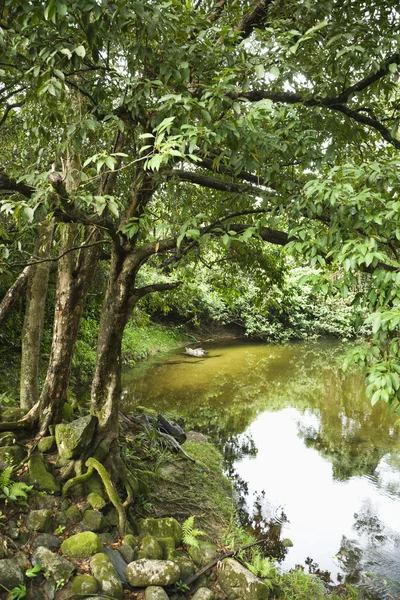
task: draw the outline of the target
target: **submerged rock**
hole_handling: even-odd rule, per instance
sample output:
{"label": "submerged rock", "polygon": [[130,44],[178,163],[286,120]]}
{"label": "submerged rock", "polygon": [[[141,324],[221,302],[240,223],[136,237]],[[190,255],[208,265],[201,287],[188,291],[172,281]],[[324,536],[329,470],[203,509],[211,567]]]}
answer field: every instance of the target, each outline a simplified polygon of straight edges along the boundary
{"label": "submerged rock", "polygon": [[138,527],[139,536],[143,538],[147,535],[151,535],[158,538],[172,537],[178,546],[182,540],[182,529],[177,520],[171,517],[167,517],[165,518],[151,518],[139,520]]}
{"label": "submerged rock", "polygon": [[99,537],[94,532],[83,532],[74,535],[68,538],[62,543],[61,548],[62,553],[75,558],[88,558],[102,551],[103,545]]}
{"label": "submerged rock", "polygon": [[94,432],[96,420],[90,415],[75,420],[67,424],[64,423],[56,425],[55,430],[55,434],[58,451],[60,458],[66,460],[79,457],[82,453],[90,444]]}
{"label": "submerged rock", "polygon": [[229,600],[236,600],[241,597],[244,600],[267,600],[270,596],[271,591],[269,587],[252,573],[238,562],[231,558],[227,558],[222,561],[220,569],[217,572],[218,581],[221,588],[227,596]]}
{"label": "submerged rock", "polygon": [[134,587],[165,586],[175,583],[180,579],[180,570],[177,564],[170,561],[142,559],[140,559],[129,564],[126,570],[127,581]]}
{"label": "submerged rock", "polygon": [[98,591],[105,595],[118,599],[122,598],[123,592],[122,584],[117,572],[108,556],[101,552],[96,554],[91,558],[90,563],[91,569],[94,577],[98,583],[99,587]]}

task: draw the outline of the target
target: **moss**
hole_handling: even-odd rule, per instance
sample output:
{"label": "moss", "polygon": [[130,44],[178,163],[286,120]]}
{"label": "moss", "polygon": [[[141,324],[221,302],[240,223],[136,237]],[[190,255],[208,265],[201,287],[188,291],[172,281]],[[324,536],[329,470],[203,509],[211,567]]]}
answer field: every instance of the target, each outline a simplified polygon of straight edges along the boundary
{"label": "moss", "polygon": [[99,585],[99,591],[110,597],[120,599],[123,595],[123,590],[121,581],[109,557],[103,553],[97,553],[91,558],[90,565],[93,574]]}
{"label": "moss", "polygon": [[73,594],[82,595],[94,594],[97,592],[98,586],[96,579],[90,575],[77,575],[72,582],[72,586],[71,590]]}
{"label": "moss", "polygon": [[182,540],[182,529],[179,523],[171,517],[157,519],[153,518],[143,519],[138,523],[138,528],[139,536],[143,538],[148,535],[157,537],[158,538],[172,537],[178,546]]}
{"label": "moss", "polygon": [[99,537],[94,532],[82,532],[65,539],[61,546],[61,552],[73,558],[88,558],[101,551],[103,547],[103,545]]}
{"label": "moss", "polygon": [[55,437],[53,436],[48,436],[41,439],[38,444],[38,448],[40,452],[45,453],[54,451],[56,448],[56,444]]}
{"label": "moss", "polygon": [[39,454],[33,454],[29,461],[29,474],[30,482],[35,485],[38,490],[49,492],[60,492],[60,485],[59,483],[50,472],[47,471],[45,464]]}
{"label": "moss", "polygon": [[87,499],[92,508],[96,510],[101,510],[105,507],[106,503],[102,496],[96,493],[89,493],[87,497]]}

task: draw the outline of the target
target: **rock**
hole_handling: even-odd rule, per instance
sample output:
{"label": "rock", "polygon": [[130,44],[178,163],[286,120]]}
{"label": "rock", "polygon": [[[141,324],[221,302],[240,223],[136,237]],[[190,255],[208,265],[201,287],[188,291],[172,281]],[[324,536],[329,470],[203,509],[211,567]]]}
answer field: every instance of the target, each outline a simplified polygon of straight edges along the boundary
{"label": "rock", "polygon": [[99,585],[99,591],[105,595],[120,599],[123,595],[123,590],[121,581],[118,576],[117,572],[108,556],[103,553],[98,553],[93,556],[90,561],[90,566],[93,574]]}
{"label": "rock", "polygon": [[35,490],[32,490],[29,494],[29,506],[33,509],[41,509],[45,508],[52,511],[58,508],[60,504],[60,498],[56,496]]}
{"label": "rock", "polygon": [[97,473],[94,473],[88,481],[84,483],[84,488],[87,494],[94,493],[102,497],[107,501],[108,497],[101,480]]}
{"label": "rock", "polygon": [[52,515],[50,509],[40,509],[38,510],[32,510],[28,515],[26,521],[26,525],[29,531],[46,532],[50,531],[52,524]]}
{"label": "rock", "polygon": [[192,597],[192,600],[215,600],[215,596],[213,592],[209,589],[204,587],[200,587]]}
{"label": "rock", "polygon": [[53,535],[46,533],[41,533],[33,540],[32,544],[33,548],[37,548],[41,546],[50,549],[48,550],[56,551],[60,548],[61,544],[61,540],[57,537]]}
{"label": "rock", "polygon": [[115,538],[114,537],[111,533],[107,532],[103,533],[99,533],[98,535],[102,542],[107,544],[111,544],[115,542]]}
{"label": "rock", "polygon": [[103,549],[103,553],[109,558],[119,577],[122,583],[123,587],[130,587],[127,581],[126,574],[126,568],[128,564],[128,561],[126,561],[119,549],[114,549],[107,547]]}
{"label": "rock", "polygon": [[123,541],[126,545],[127,544],[133,548],[133,549],[137,549],[138,545],[138,543],[137,539],[134,535],[130,534],[128,534],[124,536]]}
{"label": "rock", "polygon": [[66,584],[75,570],[75,566],[69,561],[45,547],[38,547],[32,557],[32,561],[33,565],[39,564],[42,571],[51,575],[56,582],[63,580]]}
{"label": "rock", "polygon": [[97,510],[101,510],[106,506],[106,502],[101,495],[93,492],[88,494],[87,499],[87,500],[93,509]]}
{"label": "rock", "polygon": [[11,590],[11,589],[20,585],[24,584],[24,572],[22,568],[11,559],[2,559],[0,562],[0,581],[2,585]]}
{"label": "rock", "polygon": [[158,541],[163,550],[163,558],[168,560],[169,559],[174,555],[175,551],[175,542],[173,538],[169,537],[165,538],[159,538]]}
{"label": "rock", "polygon": [[88,509],[84,512],[83,521],[85,527],[91,531],[97,532],[102,531],[108,527],[108,525],[101,512],[97,510]]}
{"label": "rock", "polygon": [[198,547],[192,546],[189,550],[189,554],[192,558],[195,564],[200,568],[205,566],[214,560],[217,556],[217,550],[215,545],[209,542],[198,540]]}
{"label": "rock", "polygon": [[119,550],[124,558],[128,564],[137,558],[137,552],[129,545],[123,542],[119,549]]}
{"label": "rock", "polygon": [[48,437],[44,437],[39,441],[38,446],[39,451],[43,453],[48,453],[52,452],[56,450],[56,441],[54,436],[46,436]]}
{"label": "rock", "polygon": [[66,555],[75,558],[88,558],[102,551],[103,545],[99,537],[94,532],[83,532],[74,535],[66,539],[61,545],[61,552]]}
{"label": "rock", "polygon": [[80,521],[82,517],[81,512],[78,507],[74,504],[70,505],[65,512],[66,523],[70,524],[74,524],[79,522]]}
{"label": "rock", "polygon": [[70,459],[79,457],[82,453],[90,444],[94,431],[96,419],[89,415],[75,420],[67,424],[63,423],[56,425],[55,430],[56,443],[57,445],[59,456],[63,459]]}
{"label": "rock", "polygon": [[98,592],[98,585],[96,580],[93,576],[89,575],[77,575],[72,582],[72,594],[83,595],[92,594]]}
{"label": "rock", "polygon": [[203,434],[199,432],[195,431],[191,431],[187,433],[187,442],[192,442],[200,444],[207,444],[208,441],[206,436]]}
{"label": "rock", "polygon": [[240,597],[244,600],[267,600],[270,596],[270,589],[266,584],[235,560],[231,558],[227,558],[222,561],[221,567],[217,573],[218,581],[221,588],[229,600],[235,600]]}
{"label": "rock", "polygon": [[44,462],[39,454],[33,454],[29,461],[29,474],[30,482],[35,485],[36,489],[43,491],[50,492],[60,492],[60,484],[49,471],[47,471],[46,467]]}
{"label": "rock", "polygon": [[180,570],[180,579],[184,581],[193,575],[195,571],[195,567],[194,562],[183,553],[175,553],[175,555],[169,559],[176,564],[177,564]]}
{"label": "rock", "polygon": [[163,559],[163,550],[161,546],[155,537],[150,535],[146,535],[142,540],[141,548],[139,552],[139,558],[158,559]]}
{"label": "rock", "polygon": [[107,522],[110,526],[114,527],[118,526],[119,522],[119,517],[117,509],[114,507],[106,514],[105,518]]}
{"label": "rock", "polygon": [[140,559],[129,564],[126,570],[126,576],[129,583],[134,587],[165,586],[175,583],[180,579],[180,570],[177,564],[169,561],[144,559]]}
{"label": "rock", "polygon": [[156,586],[150,586],[146,588],[145,593],[145,600],[169,600],[168,596],[162,587]]}
{"label": "rock", "polygon": [[10,466],[15,466],[24,460],[28,453],[20,445],[15,444],[13,445],[9,445],[0,447],[0,461]]}
{"label": "rock", "polygon": [[16,421],[20,419],[24,416],[26,411],[24,409],[17,407],[2,407],[1,414],[1,420],[4,422],[11,422]]}
{"label": "rock", "polygon": [[172,537],[178,546],[182,540],[182,529],[180,524],[173,517],[167,517],[158,519],[154,518],[143,519],[138,522],[138,528],[139,536],[142,538],[147,535],[151,535],[158,538]]}

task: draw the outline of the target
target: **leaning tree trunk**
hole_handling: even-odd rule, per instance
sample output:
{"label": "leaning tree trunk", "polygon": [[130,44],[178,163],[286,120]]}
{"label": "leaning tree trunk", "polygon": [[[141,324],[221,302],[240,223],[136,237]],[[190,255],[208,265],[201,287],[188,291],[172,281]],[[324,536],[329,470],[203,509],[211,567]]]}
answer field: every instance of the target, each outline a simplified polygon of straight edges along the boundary
{"label": "leaning tree trunk", "polygon": [[27,289],[27,298],[23,330],[22,339],[20,392],[20,407],[28,411],[38,400],[39,396],[38,382],[40,350],[43,332],[44,320],[44,314],[50,267],[50,262],[46,260],[50,254],[54,229],[54,221],[50,222],[39,227],[38,237],[35,248],[35,256],[43,262],[34,265],[29,275]]}

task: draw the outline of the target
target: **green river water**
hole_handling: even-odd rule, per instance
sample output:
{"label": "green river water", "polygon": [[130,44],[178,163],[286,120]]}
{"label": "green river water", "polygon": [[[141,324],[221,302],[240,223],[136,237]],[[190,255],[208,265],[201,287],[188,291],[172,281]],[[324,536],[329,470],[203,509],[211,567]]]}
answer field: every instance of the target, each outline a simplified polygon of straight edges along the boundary
{"label": "green river water", "polygon": [[133,413],[137,404],[153,408],[162,413],[183,415],[187,426],[208,434],[224,453],[227,471],[236,483],[245,520],[261,533],[278,526],[280,536],[290,538],[294,545],[278,555],[283,568],[288,569],[312,559],[323,571],[328,570],[334,583],[345,578],[374,590],[375,598],[400,598],[400,428],[384,404],[371,407],[365,396],[363,381],[358,373],[343,374],[338,364],[338,357],[345,348],[341,344],[329,341],[276,345],[231,341],[206,346],[207,356],[199,359],[185,355],[184,349],[171,353],[160,362],[156,360],[124,373],[124,411]]}

